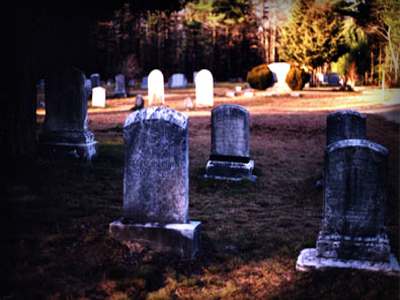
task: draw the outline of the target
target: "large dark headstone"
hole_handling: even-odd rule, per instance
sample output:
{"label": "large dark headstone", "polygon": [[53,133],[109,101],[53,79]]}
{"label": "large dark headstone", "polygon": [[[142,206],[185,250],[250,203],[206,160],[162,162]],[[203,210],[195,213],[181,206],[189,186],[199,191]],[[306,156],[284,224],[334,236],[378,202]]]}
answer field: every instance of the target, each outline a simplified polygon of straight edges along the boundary
{"label": "large dark headstone", "polygon": [[205,177],[208,178],[232,180],[236,181],[246,179],[255,181],[255,177],[252,173],[254,166],[254,161],[250,159],[249,134],[249,112],[243,107],[238,105],[224,104],[213,109],[211,117],[212,124],[211,141],[211,155],[206,167],[206,172]]}
{"label": "large dark headstone", "polygon": [[331,144],[327,147],[325,161],[324,214],[321,230],[318,237],[316,249],[307,249],[303,251],[298,260],[298,269],[333,267],[343,267],[384,271],[390,273],[399,273],[400,269],[396,260],[390,252],[390,246],[388,238],[385,232],[384,221],[385,193],[385,182],[388,151],[381,145],[362,139],[347,139]]}
{"label": "large dark headstone", "polygon": [[188,119],[185,115],[165,107],[152,107],[134,112],[128,116],[124,128],[124,138],[126,146],[124,176],[124,187],[123,218],[110,224],[110,232],[116,238],[123,241],[139,241],[147,243],[159,250],[172,250],[186,257],[193,257],[197,251],[200,222],[189,221],[188,216],[189,202]]}
{"label": "large dark headstone", "polygon": [[327,145],[341,140],[350,139],[366,139],[366,117],[360,114],[359,112],[350,110],[345,110],[343,111],[339,111],[329,114],[327,118]]}
{"label": "large dark headstone", "polygon": [[82,72],[74,68],[68,68],[52,72],[46,79],[46,115],[42,133],[40,136],[40,141],[41,149],[45,154],[58,157],[70,157],[89,160],[96,154],[96,142],[93,134],[88,128],[87,99],[87,95],[85,87],[85,77]]}

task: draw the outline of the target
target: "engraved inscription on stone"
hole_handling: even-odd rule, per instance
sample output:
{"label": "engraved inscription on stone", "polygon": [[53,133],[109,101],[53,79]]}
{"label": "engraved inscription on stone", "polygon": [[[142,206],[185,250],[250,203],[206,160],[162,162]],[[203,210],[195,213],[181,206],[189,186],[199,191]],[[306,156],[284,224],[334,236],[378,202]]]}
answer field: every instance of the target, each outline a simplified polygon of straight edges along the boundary
{"label": "engraved inscription on stone", "polygon": [[212,137],[211,154],[214,155],[249,157],[249,114],[246,109],[238,105],[221,105],[212,110]]}
{"label": "engraved inscription on stone", "polygon": [[151,107],[131,113],[126,122],[124,129],[124,136],[126,147],[124,178],[124,216],[135,222],[182,223],[186,223],[188,216],[188,140],[187,117],[180,113],[165,107]]}
{"label": "engraved inscription on stone", "polygon": [[331,233],[338,233],[342,235],[359,236],[373,236],[379,234],[383,229],[383,209],[385,194],[384,186],[386,151],[382,146],[377,151],[370,147],[371,144],[377,145],[365,140],[350,140],[339,141],[343,145],[335,148],[328,148],[326,160],[325,187],[325,216],[326,220],[324,230]]}

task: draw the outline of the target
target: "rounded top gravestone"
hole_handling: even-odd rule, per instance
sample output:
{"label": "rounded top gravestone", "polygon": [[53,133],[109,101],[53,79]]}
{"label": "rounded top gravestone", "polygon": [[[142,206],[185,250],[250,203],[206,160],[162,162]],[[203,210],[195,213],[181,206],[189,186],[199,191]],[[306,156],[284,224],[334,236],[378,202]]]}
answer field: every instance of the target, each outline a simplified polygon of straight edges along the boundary
{"label": "rounded top gravestone", "polygon": [[167,107],[150,107],[133,112],[128,117],[124,125],[123,134],[126,148],[125,157],[124,180],[124,200],[123,211],[125,219],[140,223],[188,223],[188,217],[188,123],[188,119],[185,115]]}
{"label": "rounded top gravestone", "polygon": [[214,83],[212,74],[209,70],[203,69],[197,73],[195,77],[195,82],[196,102],[196,106],[199,107],[207,106],[210,107],[214,105]]}
{"label": "rounded top gravestone", "polygon": [[347,139],[330,144],[326,149],[325,170],[325,177],[324,204],[325,216],[323,224],[323,231],[329,234],[338,234],[346,236],[371,237],[377,236],[383,232],[385,193],[385,186],[386,166],[388,151],[385,147],[367,140],[359,139]]}
{"label": "rounded top gravestone", "polygon": [[227,104],[223,104],[213,109],[211,116],[212,121],[211,148],[211,156],[216,158],[222,156],[233,157],[243,157],[250,158],[249,143],[249,112],[243,107],[239,105]]}
{"label": "rounded top gravestone", "polygon": [[50,131],[79,131],[87,129],[87,92],[85,86],[85,76],[81,71],[75,68],[67,68],[52,72],[46,79],[46,114],[45,118],[44,129]]}
{"label": "rounded top gravestone", "polygon": [[360,114],[359,112],[350,110],[343,110],[341,111],[337,111],[328,115],[327,120],[327,145],[341,140],[350,139],[366,139],[366,117]]}
{"label": "rounded top gravestone", "polygon": [[148,98],[149,106],[156,105],[163,105],[164,103],[164,77],[161,71],[157,69],[151,71],[149,75],[147,80],[148,92]]}

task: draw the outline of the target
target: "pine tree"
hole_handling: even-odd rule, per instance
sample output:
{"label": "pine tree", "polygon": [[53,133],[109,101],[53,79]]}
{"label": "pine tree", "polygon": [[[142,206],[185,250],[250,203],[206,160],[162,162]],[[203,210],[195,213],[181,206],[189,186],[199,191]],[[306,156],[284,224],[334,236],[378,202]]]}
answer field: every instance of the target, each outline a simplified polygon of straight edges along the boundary
{"label": "pine tree", "polygon": [[298,0],[294,5],[292,15],[288,25],[284,27],[281,44],[280,55],[284,60],[314,69],[336,60],[340,55],[344,53],[345,48],[344,39],[341,28],[342,26],[342,18],[337,14],[333,10],[329,3],[318,3],[308,0]]}

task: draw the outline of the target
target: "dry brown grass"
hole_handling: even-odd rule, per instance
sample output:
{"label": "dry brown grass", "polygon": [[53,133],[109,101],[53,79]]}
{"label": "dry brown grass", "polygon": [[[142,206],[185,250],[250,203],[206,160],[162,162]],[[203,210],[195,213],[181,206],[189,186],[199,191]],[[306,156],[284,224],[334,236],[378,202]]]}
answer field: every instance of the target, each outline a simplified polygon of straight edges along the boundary
{"label": "dry brown grass", "polygon": [[[12,299],[275,299],[397,299],[400,291],[399,279],[368,272],[335,270],[324,272],[300,273],[295,271],[295,261],[301,249],[314,246],[321,218],[322,190],[315,188],[315,181],[322,175],[326,112],[299,113],[289,112],[271,114],[266,107],[264,113],[253,114],[251,126],[251,153],[255,162],[258,179],[255,184],[204,181],[201,177],[210,150],[210,125],[208,116],[192,116],[190,123],[190,214],[192,219],[203,221],[202,251],[196,261],[181,261],[172,255],[155,253],[149,249],[139,247],[135,253],[107,235],[108,223],[120,216],[122,201],[122,170],[123,164],[122,123],[128,111],[91,114],[91,125],[100,144],[99,156],[92,164],[84,165],[68,162],[55,162],[39,159],[33,176],[21,177],[20,182],[9,187],[6,202],[12,210],[9,233],[2,243],[3,249],[13,254],[13,258],[5,261],[5,269],[9,272],[2,286],[9,287],[7,294]],[[393,251],[399,258],[399,168],[399,126],[373,114],[368,119],[368,134],[370,139],[386,146],[390,151],[387,221]],[[257,99],[248,105],[253,108],[261,101]]]}

